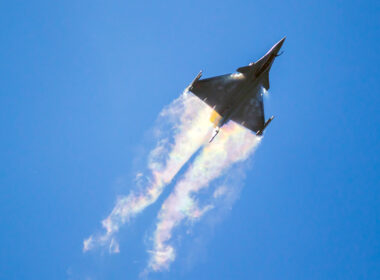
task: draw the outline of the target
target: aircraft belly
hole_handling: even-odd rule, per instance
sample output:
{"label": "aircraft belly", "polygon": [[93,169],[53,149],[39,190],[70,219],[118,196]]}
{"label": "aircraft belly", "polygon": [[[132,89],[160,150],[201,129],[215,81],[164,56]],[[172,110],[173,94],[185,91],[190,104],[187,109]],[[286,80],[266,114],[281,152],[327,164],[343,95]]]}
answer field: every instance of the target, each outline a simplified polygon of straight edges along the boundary
{"label": "aircraft belly", "polygon": [[230,119],[247,128],[255,132],[263,128],[264,123],[264,118],[263,103],[259,84],[256,82],[243,96],[231,114]]}
{"label": "aircraft belly", "polygon": [[245,106],[248,104],[255,105],[255,100],[260,96],[258,96],[260,93],[260,87],[259,87],[257,82],[255,81],[250,85],[248,85],[244,91],[246,92],[242,94],[239,99],[235,100],[238,101],[235,103],[236,105],[231,115],[235,114],[236,112],[240,112],[243,108]]}

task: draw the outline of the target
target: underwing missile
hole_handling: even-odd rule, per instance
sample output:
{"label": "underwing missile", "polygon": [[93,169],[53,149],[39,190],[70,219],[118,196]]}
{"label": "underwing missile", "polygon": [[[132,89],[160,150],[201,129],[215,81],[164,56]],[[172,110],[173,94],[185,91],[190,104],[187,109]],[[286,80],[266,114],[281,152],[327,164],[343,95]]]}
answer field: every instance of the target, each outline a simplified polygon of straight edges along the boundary
{"label": "underwing missile", "polygon": [[220,130],[220,129],[218,126],[214,131],[213,135],[209,141],[209,143],[211,143],[215,137],[216,137]]}
{"label": "underwing missile", "polygon": [[201,70],[191,83],[188,87],[188,89],[191,91],[192,90],[195,83],[201,78],[202,74],[202,70]]}
{"label": "underwing missile", "polygon": [[257,131],[256,135],[259,136],[260,136],[264,133],[263,132],[265,129],[274,118],[274,116],[273,116],[269,118],[265,123],[262,129],[258,131]]}

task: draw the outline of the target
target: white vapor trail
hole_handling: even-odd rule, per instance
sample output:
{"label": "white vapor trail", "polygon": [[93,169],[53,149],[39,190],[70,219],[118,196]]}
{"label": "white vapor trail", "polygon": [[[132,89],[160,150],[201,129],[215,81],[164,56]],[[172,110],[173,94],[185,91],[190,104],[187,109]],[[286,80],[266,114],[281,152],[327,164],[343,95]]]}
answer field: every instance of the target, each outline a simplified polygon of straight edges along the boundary
{"label": "white vapor trail", "polygon": [[83,241],[83,251],[87,251],[99,245],[108,246],[110,253],[119,253],[119,246],[114,236],[118,231],[121,226],[156,201],[167,184],[169,184],[182,167],[206,140],[206,138],[212,126],[208,120],[212,110],[196,97],[186,91],[178,98],[174,101],[161,112],[157,122],[156,128],[163,125],[169,126],[169,129],[156,129],[155,132],[157,139],[157,143],[154,149],[149,153],[147,167],[148,165],[148,174],[138,173],[136,177],[137,187],[129,195],[118,198],[116,204],[108,217],[102,221],[102,225],[106,233],[92,235]]}
{"label": "white vapor trail", "polygon": [[[261,139],[246,129],[240,126],[235,123],[229,122],[222,130],[218,136],[210,145],[206,145],[183,176],[178,182],[173,191],[163,204],[159,213],[156,228],[153,237],[153,248],[149,251],[151,255],[146,273],[149,270],[158,271],[168,269],[170,264],[175,258],[175,249],[170,243],[173,234],[173,230],[185,220],[195,221],[202,217],[204,213],[213,208],[213,204],[208,204],[201,207],[198,204],[195,196],[199,191],[208,187],[212,181],[226,172],[233,164],[246,159],[255,149],[258,145]],[[224,186],[214,191],[213,198],[215,199],[224,194],[227,190],[228,186]]]}

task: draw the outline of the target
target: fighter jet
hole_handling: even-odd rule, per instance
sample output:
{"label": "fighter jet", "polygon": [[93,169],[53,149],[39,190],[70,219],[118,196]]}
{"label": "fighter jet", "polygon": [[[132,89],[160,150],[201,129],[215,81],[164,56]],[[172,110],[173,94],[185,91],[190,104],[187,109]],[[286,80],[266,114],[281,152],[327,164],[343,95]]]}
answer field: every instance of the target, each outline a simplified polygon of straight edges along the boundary
{"label": "fighter jet", "polygon": [[280,56],[279,52],[286,38],[286,36],[277,43],[260,59],[256,62],[252,62],[247,66],[241,67],[237,69],[237,73],[223,75],[200,80],[202,74],[202,70],[189,86],[188,89],[208,105],[214,110],[210,120],[214,123],[215,129],[212,137],[209,142],[211,142],[219,132],[222,126],[231,120],[253,131],[256,135],[261,136],[264,130],[273,119],[273,115],[266,122],[264,117],[263,98],[263,88],[269,90],[269,72],[276,57]]}

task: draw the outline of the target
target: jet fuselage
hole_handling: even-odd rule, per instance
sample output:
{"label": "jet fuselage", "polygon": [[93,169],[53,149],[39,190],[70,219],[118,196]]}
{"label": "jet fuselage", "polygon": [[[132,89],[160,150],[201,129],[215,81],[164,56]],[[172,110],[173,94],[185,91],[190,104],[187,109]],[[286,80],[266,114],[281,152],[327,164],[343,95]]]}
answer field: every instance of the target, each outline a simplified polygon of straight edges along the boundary
{"label": "jet fuselage", "polygon": [[[259,94],[260,88],[259,78],[253,78],[251,81],[248,77],[244,77],[245,81],[240,88],[236,91],[235,96],[232,97],[229,103],[224,110],[224,115],[216,126],[220,128],[221,127],[228,122],[235,112],[239,112],[242,106],[248,102],[250,102],[250,99],[254,98],[256,94]],[[247,75],[245,74],[236,74],[239,75]]]}
{"label": "jet fuselage", "polygon": [[[269,71],[285,39],[284,37],[268,51],[259,61],[262,61],[262,65],[256,70],[255,67],[251,67],[247,72],[234,74],[235,75],[242,75],[241,79],[245,81],[237,88],[234,89],[234,94],[231,98],[229,103],[224,110],[223,116],[220,120],[216,125],[217,129],[218,129],[228,122],[235,112],[239,112],[244,105],[248,102],[255,102],[257,98],[262,99],[262,93],[261,88],[263,75],[268,71]],[[250,66],[255,64],[252,63]]]}
{"label": "jet fuselage", "polygon": [[218,133],[222,126],[231,120],[253,131],[258,135],[262,135],[264,129],[274,117],[272,117],[265,121],[263,102],[262,96],[263,92],[262,88],[269,89],[269,72],[273,63],[279,52],[285,39],[285,37],[277,43],[260,59],[254,63],[238,68],[236,73],[223,75],[200,80],[203,71],[200,72],[189,86],[188,89],[214,110],[210,120],[214,123],[215,129],[214,134],[210,141],[211,142]]}

